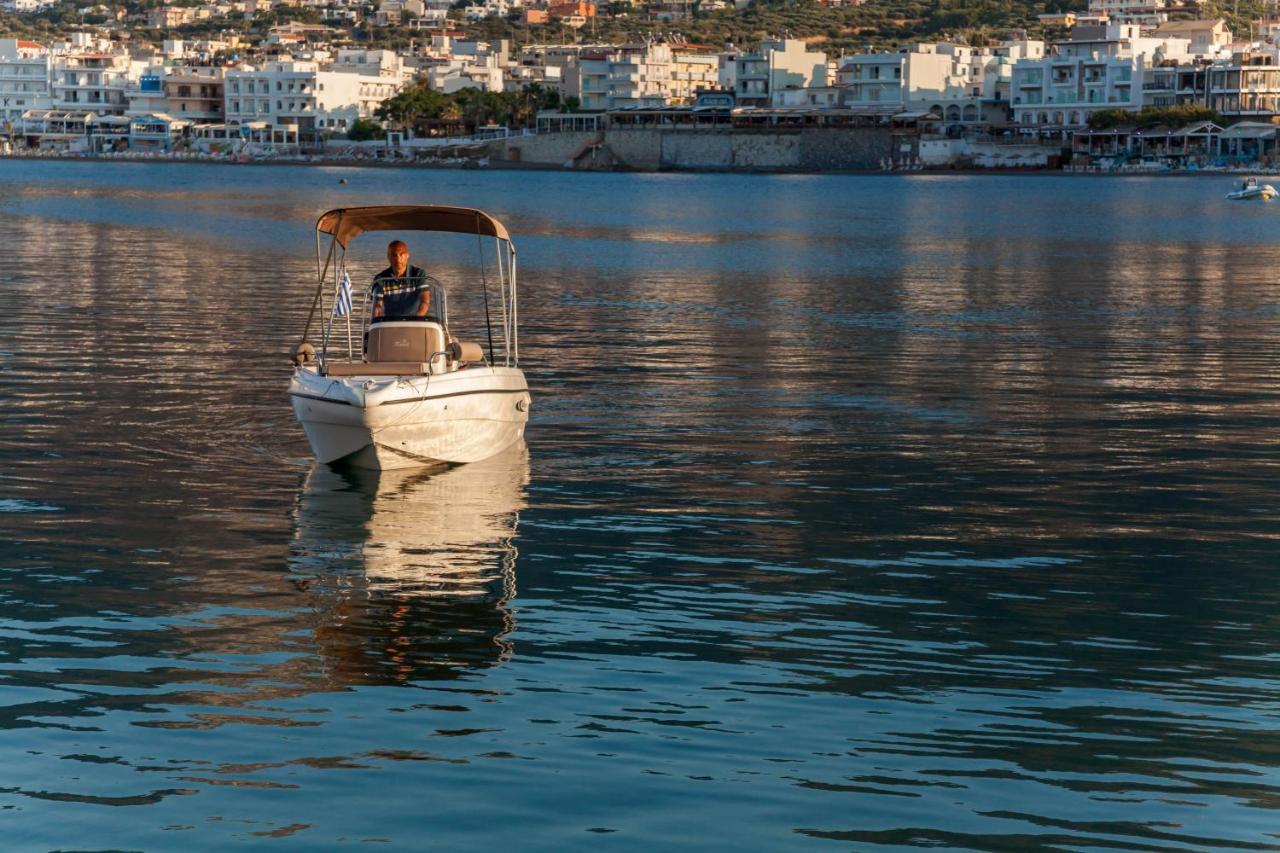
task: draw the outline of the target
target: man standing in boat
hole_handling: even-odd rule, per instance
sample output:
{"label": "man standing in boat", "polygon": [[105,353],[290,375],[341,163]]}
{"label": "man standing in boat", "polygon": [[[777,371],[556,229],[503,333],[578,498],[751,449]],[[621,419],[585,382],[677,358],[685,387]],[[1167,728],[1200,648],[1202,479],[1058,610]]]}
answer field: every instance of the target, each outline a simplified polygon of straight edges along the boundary
{"label": "man standing in boat", "polygon": [[431,301],[430,282],[423,270],[409,264],[410,256],[409,249],[403,241],[391,241],[387,249],[388,267],[375,276],[372,286],[373,309],[372,314],[373,318],[402,319],[427,316]]}

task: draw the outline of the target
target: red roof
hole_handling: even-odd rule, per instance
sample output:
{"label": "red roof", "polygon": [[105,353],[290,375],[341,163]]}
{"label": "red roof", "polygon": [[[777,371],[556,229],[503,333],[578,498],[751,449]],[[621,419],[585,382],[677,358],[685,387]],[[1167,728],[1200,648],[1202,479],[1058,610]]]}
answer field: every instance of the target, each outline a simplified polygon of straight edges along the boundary
{"label": "red roof", "polygon": [[38,43],[30,41],[19,40],[17,43],[17,48],[38,49],[44,49],[44,46]]}

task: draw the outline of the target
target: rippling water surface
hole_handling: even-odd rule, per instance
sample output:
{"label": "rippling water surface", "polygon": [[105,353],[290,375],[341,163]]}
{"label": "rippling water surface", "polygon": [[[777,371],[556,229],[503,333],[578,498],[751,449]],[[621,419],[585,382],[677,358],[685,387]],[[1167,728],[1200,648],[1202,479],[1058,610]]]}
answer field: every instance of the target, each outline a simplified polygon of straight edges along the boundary
{"label": "rippling water surface", "polygon": [[[0,820],[10,850],[391,847],[397,849],[828,849],[1131,850],[1280,849],[1280,285],[1280,208],[1225,203],[1226,179],[647,176],[10,162],[0,164]],[[313,218],[330,206],[408,202],[480,205],[508,222],[521,254],[522,360],[535,395],[527,443],[486,462],[442,472],[367,476],[314,468],[285,396],[290,348],[308,310]],[[414,259],[447,282],[455,321],[480,317],[463,288],[477,261],[469,240],[413,239]],[[380,268],[378,238],[355,252],[368,275]]]}

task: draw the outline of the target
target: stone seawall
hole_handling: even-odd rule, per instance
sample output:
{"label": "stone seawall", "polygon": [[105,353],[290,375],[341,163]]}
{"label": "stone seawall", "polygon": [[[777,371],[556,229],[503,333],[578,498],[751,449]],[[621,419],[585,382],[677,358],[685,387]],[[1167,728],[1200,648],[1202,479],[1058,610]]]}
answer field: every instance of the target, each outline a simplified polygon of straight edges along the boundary
{"label": "stone seawall", "polygon": [[615,128],[603,131],[556,133],[493,142],[488,149],[491,160],[584,169],[625,169],[645,171],[821,171],[878,169],[886,159],[893,159],[898,147],[888,129],[876,128],[801,130],[682,130],[654,128],[625,129]]}

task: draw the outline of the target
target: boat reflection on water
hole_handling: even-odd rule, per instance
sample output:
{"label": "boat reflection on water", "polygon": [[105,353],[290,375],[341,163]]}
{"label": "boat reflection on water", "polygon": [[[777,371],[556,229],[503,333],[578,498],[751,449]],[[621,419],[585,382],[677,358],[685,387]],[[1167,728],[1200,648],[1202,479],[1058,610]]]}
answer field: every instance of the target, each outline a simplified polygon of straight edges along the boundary
{"label": "boat reflection on water", "polygon": [[510,657],[513,619],[509,604],[515,593],[515,535],[529,477],[528,451],[522,441],[490,459],[453,468],[399,471],[335,470],[321,464],[310,472],[299,500],[291,565],[296,584],[308,594],[314,621],[313,633],[327,676],[337,686],[349,684],[390,684],[458,677],[473,669],[494,665]]}

